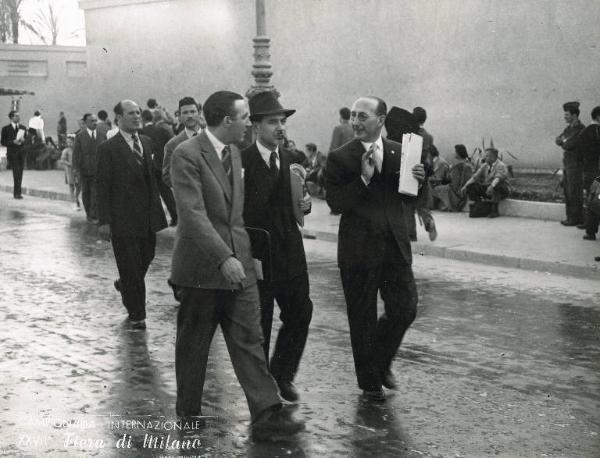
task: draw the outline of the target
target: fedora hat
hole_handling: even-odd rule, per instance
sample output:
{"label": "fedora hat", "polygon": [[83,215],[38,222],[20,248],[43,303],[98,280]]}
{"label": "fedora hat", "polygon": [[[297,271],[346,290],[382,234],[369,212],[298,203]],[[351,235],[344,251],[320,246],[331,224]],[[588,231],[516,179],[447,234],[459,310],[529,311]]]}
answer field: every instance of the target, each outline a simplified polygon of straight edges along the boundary
{"label": "fedora hat", "polygon": [[250,121],[256,121],[265,116],[282,114],[288,117],[295,113],[297,110],[283,108],[272,91],[267,91],[266,92],[262,92],[255,95],[249,99]]}

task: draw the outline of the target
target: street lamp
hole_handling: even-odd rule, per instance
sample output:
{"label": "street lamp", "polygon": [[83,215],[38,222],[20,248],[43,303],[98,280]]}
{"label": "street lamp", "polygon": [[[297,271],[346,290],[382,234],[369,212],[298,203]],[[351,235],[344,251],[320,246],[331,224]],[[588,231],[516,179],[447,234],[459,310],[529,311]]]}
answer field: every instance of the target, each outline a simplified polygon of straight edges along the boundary
{"label": "street lamp", "polygon": [[266,13],[265,0],[256,0],[256,18],[257,36],[253,39],[254,47],[254,62],[251,73],[254,78],[255,82],[247,92],[245,97],[250,98],[254,95],[261,92],[270,91],[274,92],[277,97],[279,97],[279,93],[270,82],[270,79],[273,74],[271,70],[272,66],[270,60],[270,39],[267,35],[266,26]]}

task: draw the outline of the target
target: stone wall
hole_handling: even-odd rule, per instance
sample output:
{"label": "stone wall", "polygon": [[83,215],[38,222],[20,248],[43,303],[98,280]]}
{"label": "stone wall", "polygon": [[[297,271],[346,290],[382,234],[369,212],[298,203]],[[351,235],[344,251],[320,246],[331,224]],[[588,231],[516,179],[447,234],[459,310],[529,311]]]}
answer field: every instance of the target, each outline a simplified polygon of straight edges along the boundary
{"label": "stone wall", "polygon": [[[45,135],[57,138],[56,129],[60,111],[64,111],[67,117],[69,131],[75,131],[83,110],[97,103],[96,94],[88,88],[87,50],[83,47],[43,46],[0,44],[0,87],[33,91],[35,95],[23,95],[20,103],[21,121],[25,126],[36,109],[42,111],[45,124]],[[11,97],[0,97],[0,125],[8,124],[8,114],[11,108]]]}

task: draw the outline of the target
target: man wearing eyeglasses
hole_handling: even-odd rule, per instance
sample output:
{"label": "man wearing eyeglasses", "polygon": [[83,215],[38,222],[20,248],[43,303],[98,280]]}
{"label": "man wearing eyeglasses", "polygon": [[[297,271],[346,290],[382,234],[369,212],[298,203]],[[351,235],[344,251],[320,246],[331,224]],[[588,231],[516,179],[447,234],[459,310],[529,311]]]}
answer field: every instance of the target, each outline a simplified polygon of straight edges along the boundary
{"label": "man wearing eyeglasses", "polygon": [[[386,399],[382,386],[394,390],[397,385],[391,370],[391,364],[406,331],[415,318],[418,299],[416,285],[412,270],[412,256],[407,221],[413,217],[415,198],[398,193],[401,152],[401,144],[382,138],[381,133],[387,114],[386,102],[376,97],[361,97],[354,102],[351,112],[351,122],[355,138],[329,154],[325,171],[326,199],[333,212],[341,213],[339,233],[338,261],[347,308],[352,347],[358,384],[366,400],[379,403]],[[426,178],[423,164],[417,164],[412,170],[413,175],[420,183]],[[377,319],[377,297],[379,291],[384,302],[385,313]]]}

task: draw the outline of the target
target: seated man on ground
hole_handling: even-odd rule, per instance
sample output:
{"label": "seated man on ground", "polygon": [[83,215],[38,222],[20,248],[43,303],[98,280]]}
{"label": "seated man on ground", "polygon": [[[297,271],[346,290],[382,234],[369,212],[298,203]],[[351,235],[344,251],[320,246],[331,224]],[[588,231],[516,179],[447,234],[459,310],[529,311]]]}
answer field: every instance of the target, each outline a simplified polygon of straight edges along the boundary
{"label": "seated man on ground", "polygon": [[466,193],[470,200],[475,201],[488,200],[492,202],[492,208],[489,217],[499,217],[498,206],[499,201],[507,198],[510,192],[509,181],[509,174],[507,166],[498,158],[498,150],[494,148],[487,148],[484,163],[462,188],[461,192]]}
{"label": "seated man on ground", "polygon": [[455,156],[456,162],[451,166],[449,174],[449,184],[441,184],[432,188],[433,203],[434,207],[442,211],[458,212],[462,210],[467,200],[465,194],[461,191],[463,187],[471,177],[473,173],[466,148],[463,144],[455,145]]}
{"label": "seated man on ground", "polygon": [[326,161],[326,157],[319,151],[314,143],[307,143],[306,146],[307,157],[303,164],[307,172],[306,181],[309,188],[310,194],[321,198],[324,194],[324,184],[323,171]]}

